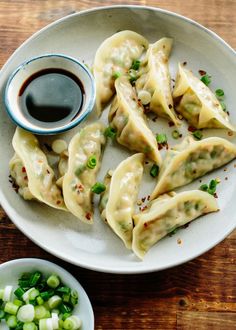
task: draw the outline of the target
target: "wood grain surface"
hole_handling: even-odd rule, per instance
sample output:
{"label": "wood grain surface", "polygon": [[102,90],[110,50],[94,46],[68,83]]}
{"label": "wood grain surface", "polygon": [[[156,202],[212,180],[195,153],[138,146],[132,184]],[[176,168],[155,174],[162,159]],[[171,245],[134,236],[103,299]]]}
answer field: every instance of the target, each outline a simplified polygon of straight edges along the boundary
{"label": "wood grain surface", "polygon": [[[175,329],[236,329],[236,232],[234,232],[220,244],[207,253],[196,259],[183,265],[165,271],[140,275],[116,275],[100,273],[79,268],[62,261],[54,257],[38,247],[22,234],[9,219],[2,209],[0,209],[0,263],[13,259],[23,257],[39,257],[56,262],[67,269],[78,278],[90,297],[94,310],[97,330],[102,330]],[[179,13],[198,21],[218,34],[228,42],[232,47],[236,49],[236,0],[190,0],[186,1],[170,0],[124,1],[51,0],[0,0],[0,65],[1,67],[15,49],[32,34],[49,23],[71,13],[93,7],[114,4],[134,4],[158,7]]]}

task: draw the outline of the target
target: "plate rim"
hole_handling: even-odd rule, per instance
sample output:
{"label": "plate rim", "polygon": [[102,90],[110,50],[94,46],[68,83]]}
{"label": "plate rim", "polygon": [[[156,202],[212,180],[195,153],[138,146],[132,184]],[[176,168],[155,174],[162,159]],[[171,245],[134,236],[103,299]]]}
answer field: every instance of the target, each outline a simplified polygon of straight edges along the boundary
{"label": "plate rim", "polygon": [[[95,271],[114,274],[139,274],[148,273],[165,270],[183,264],[196,258],[210,250],[221,242],[236,228],[236,224],[228,229],[224,235],[217,239],[205,248],[203,248],[192,256],[186,257],[178,261],[161,266],[156,265],[137,269],[135,268],[129,268],[126,266],[109,268],[103,265],[99,266],[94,266],[91,263],[72,260],[62,253],[55,251],[51,248],[48,247],[36,239],[30,236],[20,224],[16,224],[14,220],[14,213],[15,209],[10,206],[1,189],[0,190],[0,202],[2,207],[10,219],[21,232],[29,239],[39,247],[62,260],[83,268]],[[210,35],[214,39],[215,39],[230,53],[235,56],[236,52],[229,44],[216,33],[190,18],[182,15],[162,8],[142,5],[112,5],[110,6],[95,7],[70,14],[56,20],[43,27],[34,33],[21,44],[10,56],[2,67],[0,74],[0,80],[2,74],[10,64],[12,57],[16,55],[26,44],[48,29],[67,20],[77,16],[83,16],[100,11],[125,8],[129,9],[146,10],[157,12],[177,18],[191,24]]]}

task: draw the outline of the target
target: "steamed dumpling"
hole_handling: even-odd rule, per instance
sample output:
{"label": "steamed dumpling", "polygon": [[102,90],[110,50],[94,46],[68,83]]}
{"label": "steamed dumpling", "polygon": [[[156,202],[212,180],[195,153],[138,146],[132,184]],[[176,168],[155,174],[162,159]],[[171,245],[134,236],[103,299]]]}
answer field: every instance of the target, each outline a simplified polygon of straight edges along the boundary
{"label": "steamed dumpling", "polygon": [[119,32],[108,38],[101,44],[96,53],[94,63],[93,70],[96,83],[96,105],[99,116],[104,107],[111,99],[115,92],[114,84],[115,80],[114,75],[127,73],[131,66],[133,61],[140,58],[142,54],[148,47],[148,41],[142,36],[132,31],[127,30]]}
{"label": "steamed dumpling", "polygon": [[[11,176],[15,179],[20,188],[19,191],[22,196],[27,199],[31,199],[31,195],[36,199],[54,208],[59,209],[66,210],[61,190],[56,184],[56,181],[54,173],[52,169],[49,165],[46,156],[40,148],[38,140],[33,134],[18,127],[15,132],[12,143],[16,154],[10,163]],[[26,180],[19,175],[20,167],[25,174]]]}
{"label": "steamed dumpling", "polygon": [[200,141],[196,141],[191,138],[187,137],[181,144],[168,151],[161,167],[157,184],[151,195],[151,199],[153,199],[157,196],[166,192],[173,190],[178,187],[185,185],[209,172],[226,164],[236,157],[236,146],[225,139],[217,137],[212,137],[204,139]]}
{"label": "steamed dumpling", "polygon": [[236,132],[236,128],[230,123],[229,118],[226,112],[224,112],[220,103],[216,97],[206,85],[199,79],[193,75],[191,71],[188,70],[179,64],[179,71],[177,75],[175,87],[173,93],[173,98],[175,99],[175,103],[177,103],[176,110],[183,115],[184,118],[193,126],[197,128],[225,128]]}
{"label": "steamed dumpling", "polygon": [[152,132],[148,127],[146,123],[142,105],[139,104],[136,93],[129,80],[125,75],[116,80],[115,85],[117,95],[112,104],[109,114],[109,120],[110,124],[117,132],[116,137],[118,142],[131,150],[144,153],[157,164],[161,164],[161,158],[156,140]]}
{"label": "steamed dumpling", "polygon": [[177,117],[174,111],[173,102],[171,91],[171,79],[169,71],[168,61],[172,46],[173,40],[169,38],[163,38],[151,45],[150,45],[147,53],[146,60],[141,67],[139,72],[140,78],[136,81],[135,85],[138,93],[138,96],[142,95],[143,91],[150,93],[150,110],[154,112],[158,115],[165,118],[171,120],[175,124],[179,123]]}
{"label": "steamed dumpling", "polygon": [[131,250],[132,241],[133,223],[132,218],[134,211],[134,205],[137,198],[143,172],[144,154],[139,153],[132,156],[121,162],[112,174],[108,173],[104,181],[106,188],[105,193],[101,196],[100,205],[99,206],[102,218],[107,222],[112,229],[122,240],[127,248]]}
{"label": "steamed dumpling", "polygon": [[[83,128],[80,132],[75,135],[70,142],[68,149],[69,156],[68,161],[68,167],[63,179],[63,191],[65,203],[69,211],[85,223],[93,224],[93,218],[92,195],[91,188],[96,182],[96,177],[100,167],[103,146],[105,145],[104,126],[100,123],[96,122]],[[95,157],[96,161],[96,165],[94,168],[90,168],[88,164],[90,157]]]}
{"label": "steamed dumpling", "polygon": [[193,191],[188,191],[177,194],[173,193],[168,195],[163,195],[150,203],[148,208],[145,211],[133,216],[135,224],[133,232],[133,239],[132,248],[134,252],[139,258],[143,259],[144,256],[151,247],[162,238],[177,228],[184,225],[202,215],[208,213],[218,211],[218,206],[216,200],[213,196],[205,192],[198,190],[191,190]]}

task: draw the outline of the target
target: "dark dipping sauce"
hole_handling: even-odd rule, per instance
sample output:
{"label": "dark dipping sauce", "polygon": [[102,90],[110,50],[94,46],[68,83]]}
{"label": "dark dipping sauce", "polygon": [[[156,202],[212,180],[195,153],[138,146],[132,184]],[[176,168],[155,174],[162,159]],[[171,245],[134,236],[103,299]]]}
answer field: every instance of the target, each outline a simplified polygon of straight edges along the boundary
{"label": "dark dipping sauce", "polygon": [[74,74],[63,69],[51,68],[42,70],[34,74],[27,79],[22,86],[19,93],[19,99],[20,107],[24,116],[31,122],[42,127],[55,127],[64,125],[72,121],[79,113],[83,105],[84,93],[84,89],[82,84],[78,77],[74,75]]}

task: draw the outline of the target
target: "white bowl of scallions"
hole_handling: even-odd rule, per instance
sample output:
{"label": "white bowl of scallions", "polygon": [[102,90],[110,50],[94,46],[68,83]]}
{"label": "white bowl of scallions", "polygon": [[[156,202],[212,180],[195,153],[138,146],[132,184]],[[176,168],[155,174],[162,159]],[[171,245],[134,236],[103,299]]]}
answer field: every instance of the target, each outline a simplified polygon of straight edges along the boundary
{"label": "white bowl of scallions", "polygon": [[53,263],[41,259],[28,258],[13,260],[0,265],[0,330],[63,330],[94,330],[94,316],[91,304],[87,295],[83,288],[73,276],[64,269]]}

